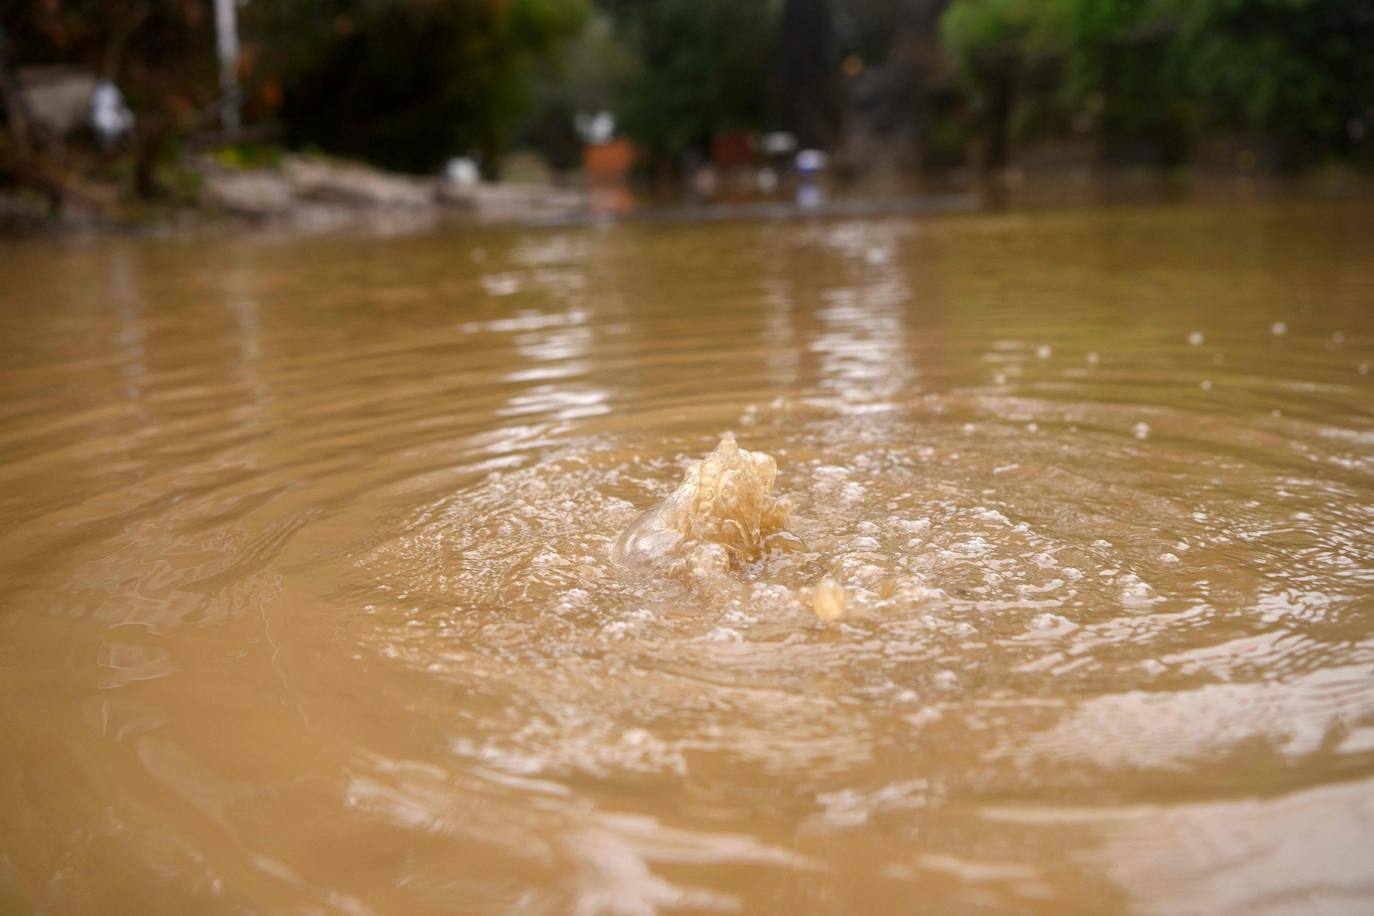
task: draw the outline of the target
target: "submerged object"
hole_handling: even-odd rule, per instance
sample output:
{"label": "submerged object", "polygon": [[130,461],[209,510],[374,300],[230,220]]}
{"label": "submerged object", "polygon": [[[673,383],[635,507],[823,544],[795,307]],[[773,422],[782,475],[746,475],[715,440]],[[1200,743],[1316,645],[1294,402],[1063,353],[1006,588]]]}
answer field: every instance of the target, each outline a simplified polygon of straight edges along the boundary
{"label": "submerged object", "polygon": [[623,565],[645,568],[679,566],[697,575],[726,571],[760,559],[769,549],[799,549],[801,540],[785,529],[792,503],[785,498],[772,495],[777,468],[775,460],[766,453],[741,449],[728,431],[713,451],[688,467],[679,486],[660,503],[644,513],[621,534],[613,546],[613,558]]}

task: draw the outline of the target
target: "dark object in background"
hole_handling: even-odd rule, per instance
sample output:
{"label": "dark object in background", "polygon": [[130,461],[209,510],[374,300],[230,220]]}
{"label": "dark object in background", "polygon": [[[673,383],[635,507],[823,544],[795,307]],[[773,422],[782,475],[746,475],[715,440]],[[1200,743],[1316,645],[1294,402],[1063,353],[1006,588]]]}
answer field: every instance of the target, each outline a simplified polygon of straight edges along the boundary
{"label": "dark object in background", "polygon": [[779,28],[779,53],[781,126],[795,134],[803,148],[832,149],[841,136],[841,75],[834,23],[829,0],[785,0]]}

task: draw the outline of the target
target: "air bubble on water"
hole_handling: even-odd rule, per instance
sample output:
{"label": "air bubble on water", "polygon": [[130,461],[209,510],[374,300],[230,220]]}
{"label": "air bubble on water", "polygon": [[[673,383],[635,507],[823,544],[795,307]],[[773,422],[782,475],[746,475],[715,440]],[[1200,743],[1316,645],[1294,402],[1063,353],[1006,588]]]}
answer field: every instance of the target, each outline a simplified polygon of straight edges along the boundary
{"label": "air bubble on water", "polygon": [[1063,616],[1052,613],[1043,613],[1033,618],[1030,622],[1031,629],[1044,632],[1048,631],[1055,632],[1067,632],[1077,629],[1077,625]]}
{"label": "air bubble on water", "polygon": [[1052,354],[1052,349],[1050,345],[1046,344],[1040,344],[1036,350],[1036,357],[1042,360],[1049,359]]}
{"label": "air bubble on water", "polygon": [[982,506],[978,506],[970,509],[970,514],[981,520],[995,523],[1001,525],[1010,526],[1011,522],[1004,514],[997,510]]}
{"label": "air bubble on water", "polygon": [[1288,329],[1286,322],[1280,320],[1272,323],[1270,327],[1271,334],[1275,336],[1282,336],[1286,334]]}
{"label": "air bubble on water", "polygon": [[1189,344],[1193,346],[1199,346],[1203,344],[1205,340],[1204,334],[1199,330],[1195,330],[1190,332],[1187,339]]}
{"label": "air bubble on water", "polygon": [[601,629],[600,634],[603,639],[613,641],[623,639],[627,635],[631,625],[624,621],[614,621],[607,624]]}
{"label": "air bubble on water", "polygon": [[703,637],[703,641],[719,643],[742,643],[744,639],[743,635],[738,631],[730,627],[716,626]]}
{"label": "air bubble on water", "polygon": [[1149,435],[1151,430],[1148,423],[1141,421],[1134,425],[1133,429],[1133,433],[1136,438],[1141,440],[1146,439]]}
{"label": "air bubble on water", "polygon": [[1121,594],[1122,602],[1128,606],[1146,604],[1152,602],[1154,598],[1153,589],[1146,583],[1141,580],[1134,574],[1128,573],[1118,577],[1117,584],[1121,586]]}
{"label": "air bubble on water", "polygon": [[1086,354],[1086,360],[1089,365],[1096,366],[1100,363],[1100,354],[1095,351],[1091,351]]}
{"label": "air bubble on water", "polygon": [[1211,391],[1213,387],[1213,382],[1209,379],[1204,379],[1200,384],[1201,389],[1204,391]]}

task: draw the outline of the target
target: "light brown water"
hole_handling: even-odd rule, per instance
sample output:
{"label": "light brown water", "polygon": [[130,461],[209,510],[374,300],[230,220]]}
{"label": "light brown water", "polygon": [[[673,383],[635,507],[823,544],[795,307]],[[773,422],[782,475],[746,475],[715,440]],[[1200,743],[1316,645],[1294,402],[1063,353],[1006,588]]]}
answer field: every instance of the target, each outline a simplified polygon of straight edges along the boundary
{"label": "light brown water", "polygon": [[[1228,209],[1177,207],[932,218],[514,230],[417,238],[111,240],[0,247],[0,911],[457,913],[1370,912],[1374,898],[1374,217],[1353,204],[1288,204]],[[773,457],[795,544],[732,552],[701,569],[612,561],[613,542],[727,432]]]}

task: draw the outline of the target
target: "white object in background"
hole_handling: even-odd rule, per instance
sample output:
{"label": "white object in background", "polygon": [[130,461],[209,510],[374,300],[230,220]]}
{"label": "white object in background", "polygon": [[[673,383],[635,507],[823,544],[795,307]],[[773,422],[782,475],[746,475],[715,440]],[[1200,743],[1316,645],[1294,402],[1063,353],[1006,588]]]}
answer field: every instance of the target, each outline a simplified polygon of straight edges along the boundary
{"label": "white object in background", "polygon": [[102,148],[108,149],[121,137],[131,131],[135,122],[134,116],[117,86],[109,80],[100,80],[92,92],[90,111],[90,124],[96,134]]}
{"label": "white object in background", "polygon": [[808,149],[797,153],[794,164],[799,178],[796,196],[797,205],[803,209],[815,209],[823,203],[824,195],[820,182],[822,172],[828,164],[828,157],[823,151]]}
{"label": "white object in background", "polygon": [[591,145],[597,145],[607,143],[613,138],[615,131],[615,118],[612,112],[606,111],[592,113],[578,112],[574,118],[574,124],[584,143]]}
{"label": "white object in background", "polygon": [[230,134],[236,133],[240,126],[239,90],[237,78],[239,51],[236,0],[215,0],[215,15],[221,99],[221,122],[225,131]]}
{"label": "white object in background", "polygon": [[815,173],[824,169],[828,164],[828,156],[821,150],[807,149],[798,152],[795,161],[795,165],[798,171],[804,173]]}
{"label": "white object in background", "polygon": [[762,138],[762,147],[765,154],[771,156],[778,156],[790,154],[796,149],[797,143],[796,137],[790,133],[782,131],[777,131],[764,134]]}
{"label": "white object in background", "polygon": [[480,179],[480,174],[476,163],[470,157],[452,157],[447,161],[444,171],[446,180],[453,185],[460,187],[470,187],[476,185]]}

